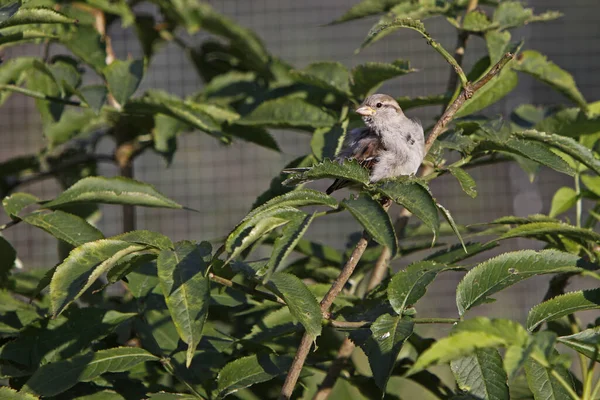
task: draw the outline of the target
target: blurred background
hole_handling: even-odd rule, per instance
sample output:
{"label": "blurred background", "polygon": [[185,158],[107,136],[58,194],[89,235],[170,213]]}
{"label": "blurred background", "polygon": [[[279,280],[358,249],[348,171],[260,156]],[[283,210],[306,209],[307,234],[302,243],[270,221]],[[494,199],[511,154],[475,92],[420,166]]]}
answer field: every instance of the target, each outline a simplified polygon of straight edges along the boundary
{"label": "blurred background", "polygon": [[[275,131],[275,136],[282,150],[279,154],[241,141],[226,147],[204,133],[188,134],[179,138],[178,149],[173,162],[167,169],[163,159],[149,152],[135,161],[135,178],[155,185],[158,190],[182,204],[200,212],[147,209],[137,209],[138,229],[157,230],[175,239],[214,240],[227,234],[247,212],[257,196],[269,187],[270,182],[289,161],[310,151],[309,134],[287,131]],[[354,51],[378,17],[332,26],[323,26],[340,16],[354,4],[355,0],[214,0],[209,2],[219,11],[257,32],[271,52],[299,69],[317,60],[336,60],[349,67],[368,61],[392,61],[398,58],[407,59],[418,72],[390,81],[379,90],[394,96],[423,96],[444,93],[451,68],[415,31],[403,30],[355,55]],[[458,224],[474,224],[507,215],[523,216],[548,211],[553,192],[560,186],[573,184],[570,178],[545,170],[533,181],[516,165],[502,164],[473,170],[479,194],[474,200],[467,196],[450,175],[433,182],[431,189],[438,201],[451,211]],[[531,0],[526,3],[538,13],[550,10],[562,11],[565,17],[550,22],[529,25],[514,32],[513,39],[525,39],[525,49],[536,49],[573,75],[587,101],[599,100],[600,83],[600,25],[597,18],[600,5],[597,0]],[[14,156],[33,153],[43,145],[39,116],[32,99],[14,94],[0,110],[0,162]],[[202,83],[187,55],[174,45],[168,45],[157,54],[139,89],[158,88],[183,96],[201,90]],[[23,224],[5,232],[27,268],[52,266],[58,261],[56,240],[39,230]],[[546,277],[526,281],[502,293],[495,304],[477,308],[476,312],[485,313],[487,307],[497,307],[496,315],[522,318],[530,307],[541,300],[546,289]],[[518,89],[487,111],[489,116],[502,115],[507,118],[515,105],[523,103],[550,105],[567,102],[560,94],[520,73]],[[361,229],[348,213],[344,213],[314,222],[306,237],[343,250],[351,235]],[[442,316],[455,314],[454,296],[458,275],[446,275],[432,286],[418,311]],[[116,55],[120,58],[141,56],[134,30],[123,30],[116,23],[109,32]],[[456,30],[441,17],[425,21],[428,31],[448,49],[453,49],[456,43]],[[99,227],[107,236],[122,233],[121,207],[104,205]],[[469,41],[464,67],[467,71],[486,51],[484,40],[473,36]],[[19,188],[45,198],[52,198],[60,188],[51,180]],[[407,115],[420,118],[428,127],[441,113],[440,106],[410,110]],[[29,52],[37,55],[40,46],[8,48],[2,57],[6,59]],[[518,241],[502,243],[502,251],[522,247]],[[205,36],[201,33],[185,39],[190,43],[201,43]],[[102,165],[100,172],[105,175],[116,175],[116,170]],[[394,260],[394,268],[405,266],[410,260]],[[112,143],[102,143],[107,154],[112,151]],[[311,187],[324,190],[327,181]],[[60,54],[61,48],[55,47],[53,53]]]}

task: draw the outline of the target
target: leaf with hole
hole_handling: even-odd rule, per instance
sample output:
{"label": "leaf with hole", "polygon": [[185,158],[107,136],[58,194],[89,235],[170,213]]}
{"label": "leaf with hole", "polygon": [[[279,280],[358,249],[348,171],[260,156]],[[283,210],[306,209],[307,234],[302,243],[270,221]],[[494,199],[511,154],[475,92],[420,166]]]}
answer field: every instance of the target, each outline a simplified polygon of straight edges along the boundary
{"label": "leaf with hole", "polygon": [[393,225],[389,215],[379,202],[366,193],[361,193],[357,198],[352,197],[346,200],[342,201],[341,205],[351,213],[354,217],[363,227],[368,234],[377,242],[390,250],[392,256],[396,254],[398,249],[397,244],[397,240]]}
{"label": "leaf with hole", "polygon": [[152,207],[170,208],[181,209],[182,206],[169,199],[157,191],[151,185],[127,178],[119,177],[108,178],[102,177],[88,177],[80,180],[63,192],[54,200],[47,202],[42,205],[45,208],[58,208],[77,203],[91,203],[124,204]]}
{"label": "leaf with hole", "polygon": [[505,253],[479,264],[468,272],[458,285],[456,299],[459,315],[463,315],[471,308],[489,301],[491,295],[500,291],[521,281],[537,275],[567,273],[579,273],[598,267],[573,254],[551,249],[538,251],[526,250]]}
{"label": "leaf with hole", "polygon": [[142,363],[149,361],[159,361],[159,358],[140,348],[130,347],[118,347],[76,356],[70,359],[44,365],[37,370],[25,384],[22,391],[26,393],[32,393],[42,396],[53,396],[69,389],[79,382],[89,382],[105,373],[111,373],[127,371]]}
{"label": "leaf with hole", "polygon": [[188,346],[185,365],[189,368],[195,352],[202,336],[202,331],[208,315],[208,308],[210,300],[210,281],[205,275],[211,255],[211,246],[206,241],[199,245],[187,241],[175,243],[175,250],[164,249],[160,254],[157,261],[159,283],[172,319],[175,324],[179,336]]}
{"label": "leaf with hole", "polygon": [[547,322],[555,320],[578,311],[600,309],[600,289],[592,289],[590,290],[576,291],[557,296],[533,307],[530,311],[527,318],[527,329],[531,331],[541,324]]}

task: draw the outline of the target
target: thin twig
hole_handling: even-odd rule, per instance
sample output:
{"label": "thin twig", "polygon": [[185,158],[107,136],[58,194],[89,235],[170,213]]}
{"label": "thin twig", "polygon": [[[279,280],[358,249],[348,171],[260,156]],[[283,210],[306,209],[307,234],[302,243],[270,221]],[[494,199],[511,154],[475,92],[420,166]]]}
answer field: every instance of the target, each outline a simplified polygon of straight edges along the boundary
{"label": "thin twig", "polygon": [[265,292],[252,288],[246,286],[216,275],[213,273],[209,273],[208,276],[210,280],[221,285],[232,288],[243,292],[252,296],[258,297],[275,302],[280,303],[278,304],[286,305],[285,301],[277,296],[270,293]]}
{"label": "thin twig", "polygon": [[[510,53],[506,53],[502,59],[483,77],[479,81],[474,84],[468,84],[457,98],[446,110],[434,127],[427,140],[426,145],[426,153],[428,152],[436,138],[440,135],[456,113],[468,98],[492,79],[515,56]],[[343,287],[352,274],[360,258],[364,252],[368,242],[365,232],[356,246],[350,258],[329,291],[323,299],[321,303],[321,311],[326,313],[336,297],[341,291]],[[279,398],[281,400],[289,400],[291,396],[309,352],[314,339],[309,335],[305,333],[303,336],[281,391]]]}
{"label": "thin twig", "polygon": [[[461,30],[458,35],[458,40],[456,48],[455,47],[454,58],[458,64],[458,65],[462,65],[463,60],[465,52],[467,42],[470,35],[468,31]],[[452,93],[455,91],[457,84],[459,76],[456,72],[454,68],[452,68],[448,82],[447,92]],[[478,0],[470,0],[468,4],[467,8],[465,12],[465,16],[477,8],[478,4]]]}

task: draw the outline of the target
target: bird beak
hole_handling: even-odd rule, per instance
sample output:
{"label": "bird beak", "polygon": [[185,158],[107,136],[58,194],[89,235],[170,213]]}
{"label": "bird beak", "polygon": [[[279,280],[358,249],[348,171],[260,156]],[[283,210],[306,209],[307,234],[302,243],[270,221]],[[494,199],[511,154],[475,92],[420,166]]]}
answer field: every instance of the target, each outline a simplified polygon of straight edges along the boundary
{"label": "bird beak", "polygon": [[355,110],[355,112],[362,116],[371,116],[376,114],[376,111],[372,108],[368,106],[362,106]]}

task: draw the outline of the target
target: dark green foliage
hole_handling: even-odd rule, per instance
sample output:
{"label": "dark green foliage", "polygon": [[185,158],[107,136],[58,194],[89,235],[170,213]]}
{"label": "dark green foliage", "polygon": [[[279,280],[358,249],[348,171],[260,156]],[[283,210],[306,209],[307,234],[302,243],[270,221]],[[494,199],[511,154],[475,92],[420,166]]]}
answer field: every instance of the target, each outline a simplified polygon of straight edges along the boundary
{"label": "dark green foliage", "polygon": [[[452,399],[592,399],[600,384],[591,371],[599,359],[600,319],[582,326],[575,313],[600,309],[600,234],[596,230],[600,206],[599,103],[587,103],[571,75],[536,50],[522,50],[510,29],[561,17],[555,10],[538,14],[518,1],[359,0],[333,24],[380,16],[360,47],[365,48],[391,33],[412,30],[454,67],[457,85],[447,92],[397,100],[403,109],[445,105],[463,99],[426,157],[426,176],[397,178],[371,184],[368,171],[355,161],[334,162],[348,131],[361,124],[351,108],[388,81],[419,72],[406,60],[363,63],[351,68],[334,60],[317,61],[299,69],[272,55],[259,36],[199,0],[81,0],[0,1],[0,46],[51,46],[55,57],[12,57],[0,63],[0,107],[10,95],[34,97],[42,126],[39,151],[0,162],[0,194],[3,211],[0,233],[19,224],[41,229],[60,243],[59,260],[43,269],[24,267],[7,235],[0,238],[0,398],[9,400],[62,399],[276,399],[304,334],[307,357],[292,398],[312,398],[338,354],[344,335],[362,349],[344,362],[329,398]],[[174,241],[158,232],[135,229],[107,238],[95,226],[100,205],[168,208],[170,213],[191,211],[148,184],[124,177],[96,176],[99,161],[123,167],[150,149],[172,163],[180,135],[196,131],[227,145],[238,140],[280,152],[270,129],[285,129],[311,135],[310,145],[275,178],[228,235],[214,242]],[[545,203],[551,205],[549,215],[506,216],[467,228],[436,200],[436,186],[429,182],[446,173],[472,199],[478,194],[471,170],[482,165],[516,161],[532,179],[542,166],[566,175],[568,181]],[[177,44],[204,82],[202,91],[185,98],[151,88],[138,90],[157,53],[169,42]],[[552,274],[547,296],[532,303],[526,322],[494,318],[497,308],[477,308],[490,316],[470,318],[469,310],[494,301],[503,308],[501,292],[522,280]],[[506,119],[489,119],[488,108],[513,92],[520,74],[526,74],[564,95],[576,108],[518,105]],[[435,17],[456,27],[458,35],[480,36],[487,48],[469,72],[431,36],[422,20]],[[351,214],[364,237],[350,232],[347,249],[337,249],[309,238],[316,221],[341,212]],[[462,274],[455,291],[457,312],[442,318],[422,311],[421,299],[439,290],[442,275]],[[140,59],[115,59],[108,42],[115,26],[136,31],[144,57]],[[63,190],[50,200],[22,192],[24,183],[55,178]],[[331,196],[307,186],[322,180],[350,180],[358,194],[341,191]],[[533,244],[489,257],[487,251],[516,238]],[[393,202],[415,215],[408,226],[386,211]],[[98,154],[95,146],[101,137],[114,144],[113,155]],[[449,329],[430,328],[435,338],[423,339],[423,323],[445,323]],[[578,353],[583,373],[571,368],[566,346]],[[503,59],[503,68],[482,87],[471,91]],[[564,293],[571,276],[586,285]],[[340,278],[340,269],[357,265],[347,282]],[[392,270],[379,257],[385,247],[394,262]],[[457,385],[447,383],[451,376],[437,365],[449,365]],[[383,276],[369,282],[375,269]],[[201,30],[204,36],[187,38]]]}

